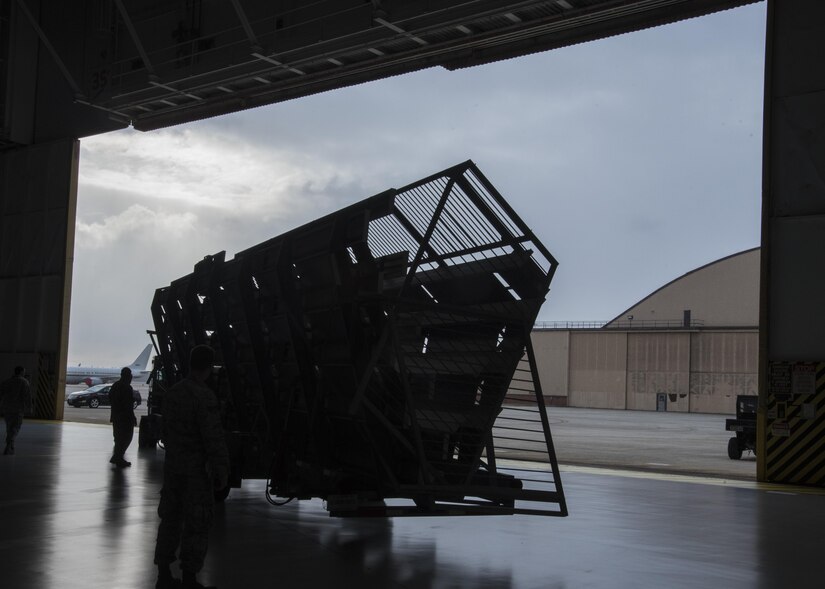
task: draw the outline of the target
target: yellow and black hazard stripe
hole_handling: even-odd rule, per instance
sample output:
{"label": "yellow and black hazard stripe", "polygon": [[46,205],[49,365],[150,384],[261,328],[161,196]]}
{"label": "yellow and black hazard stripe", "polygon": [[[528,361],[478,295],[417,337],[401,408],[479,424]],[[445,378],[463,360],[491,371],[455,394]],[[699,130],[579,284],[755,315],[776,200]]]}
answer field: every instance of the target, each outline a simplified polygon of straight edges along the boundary
{"label": "yellow and black hazard stripe", "polygon": [[[793,395],[788,399],[778,400],[772,391],[768,391],[766,411],[768,416],[766,423],[766,477],[768,481],[790,484],[825,486],[825,363],[818,363],[816,367],[815,390],[813,394]],[[781,423],[787,423],[789,436],[775,435],[774,425]],[[807,404],[812,405],[814,414],[807,419],[803,414],[803,406]],[[785,407],[785,416],[781,417],[778,410],[783,403]]]}
{"label": "yellow and black hazard stripe", "polygon": [[40,353],[38,359],[38,365],[37,372],[33,377],[32,388],[34,397],[33,401],[34,417],[42,419],[56,419],[56,388],[54,382],[53,360],[54,354],[46,353]]}

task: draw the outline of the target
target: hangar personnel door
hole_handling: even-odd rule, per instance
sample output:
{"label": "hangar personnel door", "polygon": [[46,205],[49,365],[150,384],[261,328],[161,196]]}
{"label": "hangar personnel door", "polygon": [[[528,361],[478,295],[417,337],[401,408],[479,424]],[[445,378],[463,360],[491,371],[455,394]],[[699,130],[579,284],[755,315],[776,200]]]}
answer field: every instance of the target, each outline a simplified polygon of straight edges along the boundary
{"label": "hangar personnel door", "polygon": [[667,412],[667,397],[666,393],[657,393],[656,410],[658,412]]}

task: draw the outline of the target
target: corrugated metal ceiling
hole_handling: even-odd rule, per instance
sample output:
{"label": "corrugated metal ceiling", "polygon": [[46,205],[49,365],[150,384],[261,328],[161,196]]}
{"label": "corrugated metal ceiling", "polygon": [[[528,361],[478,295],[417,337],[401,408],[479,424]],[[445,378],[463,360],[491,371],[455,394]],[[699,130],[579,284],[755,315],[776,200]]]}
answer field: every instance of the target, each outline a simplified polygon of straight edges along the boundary
{"label": "corrugated metal ceiling", "polygon": [[[256,0],[192,0],[186,3],[152,0],[88,0],[101,6],[88,17],[82,71],[66,71],[77,102],[109,113],[111,117],[144,130],[181,123],[435,66],[455,69],[523,55],[696,16],[749,3],[756,0],[531,0],[515,2],[483,0],[404,1],[398,0],[297,2]],[[96,51],[107,58],[102,62],[87,59]],[[70,49],[56,47],[57,56]]]}

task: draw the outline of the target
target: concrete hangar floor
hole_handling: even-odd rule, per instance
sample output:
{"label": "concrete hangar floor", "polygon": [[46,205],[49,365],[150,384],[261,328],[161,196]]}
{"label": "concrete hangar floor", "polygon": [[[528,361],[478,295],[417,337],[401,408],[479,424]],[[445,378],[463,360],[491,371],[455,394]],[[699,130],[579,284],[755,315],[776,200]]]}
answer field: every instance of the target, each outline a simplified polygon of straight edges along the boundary
{"label": "concrete hangar floor", "polygon": [[[822,587],[820,565],[825,514],[823,493],[811,489],[762,486],[752,482],[567,466],[562,472],[570,514],[567,518],[522,516],[343,519],[329,518],[320,501],[295,502],[276,508],[265,502],[263,482],[249,481],[217,507],[208,560],[200,579],[224,589],[344,587],[363,588],[737,588],[760,589]],[[153,588],[156,574],[152,562],[163,451],[130,449],[131,469],[119,470],[107,464],[112,438],[108,425],[26,421],[18,441],[16,455],[0,457],[0,585],[5,589]]]}

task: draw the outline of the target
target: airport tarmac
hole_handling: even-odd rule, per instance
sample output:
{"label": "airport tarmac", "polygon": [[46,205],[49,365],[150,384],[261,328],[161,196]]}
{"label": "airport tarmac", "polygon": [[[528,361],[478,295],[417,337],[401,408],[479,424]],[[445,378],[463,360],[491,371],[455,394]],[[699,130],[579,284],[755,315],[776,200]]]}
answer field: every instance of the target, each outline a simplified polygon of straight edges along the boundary
{"label": "airport tarmac", "polygon": [[756,456],[749,452],[744,453],[741,460],[731,460],[727,454],[727,443],[732,434],[725,430],[725,421],[730,415],[572,408],[548,408],[550,427],[559,460],[562,464],[615,468],[623,468],[647,471],[751,480],[756,477]]}
{"label": "airport tarmac", "polygon": [[[741,480],[754,480],[756,475],[756,457],[747,451],[741,460],[730,460],[727,455],[727,443],[732,434],[724,430],[726,415],[630,411],[576,408],[550,407],[547,411],[556,452],[561,464],[691,475],[700,475]],[[66,406],[64,416],[65,421],[109,424],[109,407],[90,409],[86,407],[77,408]],[[138,419],[147,413],[148,387],[139,384],[138,389],[144,401],[135,412]],[[65,394],[84,389],[83,385],[69,385]],[[518,454],[502,458],[522,458]]]}

